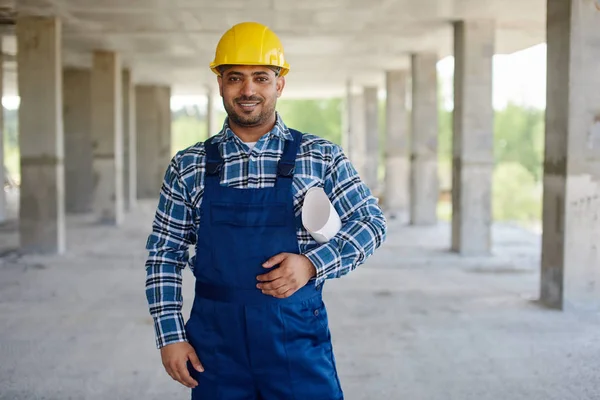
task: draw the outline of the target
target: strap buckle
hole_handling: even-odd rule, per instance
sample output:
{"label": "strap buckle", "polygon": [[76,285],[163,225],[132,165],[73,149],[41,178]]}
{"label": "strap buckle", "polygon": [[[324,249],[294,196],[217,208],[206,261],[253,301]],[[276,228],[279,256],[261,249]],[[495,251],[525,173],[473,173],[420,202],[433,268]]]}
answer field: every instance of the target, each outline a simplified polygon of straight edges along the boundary
{"label": "strap buckle", "polygon": [[293,177],[294,172],[295,168],[295,162],[293,163],[282,162],[280,161],[278,165],[278,176],[283,177]]}
{"label": "strap buckle", "polygon": [[206,165],[206,174],[211,176],[218,175],[220,174],[223,168],[223,162],[208,162]]}

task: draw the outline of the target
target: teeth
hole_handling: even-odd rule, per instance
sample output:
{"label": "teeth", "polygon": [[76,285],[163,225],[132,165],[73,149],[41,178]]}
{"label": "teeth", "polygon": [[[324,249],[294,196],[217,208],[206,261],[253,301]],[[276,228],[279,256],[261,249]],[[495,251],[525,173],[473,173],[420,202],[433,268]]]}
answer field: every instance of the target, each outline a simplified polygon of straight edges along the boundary
{"label": "teeth", "polygon": [[245,104],[241,103],[242,106],[247,107],[257,105],[255,104]]}

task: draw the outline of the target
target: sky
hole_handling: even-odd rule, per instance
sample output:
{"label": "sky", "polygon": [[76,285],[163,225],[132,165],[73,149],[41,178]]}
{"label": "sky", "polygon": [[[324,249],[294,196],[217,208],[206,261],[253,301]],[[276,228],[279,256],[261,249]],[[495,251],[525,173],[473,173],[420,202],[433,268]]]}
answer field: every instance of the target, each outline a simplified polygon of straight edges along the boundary
{"label": "sky", "polygon": [[[509,101],[520,105],[542,109],[545,108],[546,78],[546,45],[542,44],[508,55],[495,55],[493,62],[493,103],[495,109],[503,109]],[[453,57],[448,57],[438,61],[438,70],[439,78],[443,83],[442,92],[445,107],[450,109],[452,105],[452,91]],[[171,100],[171,109],[178,109],[190,102],[202,106],[206,103],[205,96],[189,97],[173,96]],[[5,108],[13,109],[18,106],[18,97],[6,96],[1,99]],[[215,101],[216,109],[222,109],[221,101]]]}

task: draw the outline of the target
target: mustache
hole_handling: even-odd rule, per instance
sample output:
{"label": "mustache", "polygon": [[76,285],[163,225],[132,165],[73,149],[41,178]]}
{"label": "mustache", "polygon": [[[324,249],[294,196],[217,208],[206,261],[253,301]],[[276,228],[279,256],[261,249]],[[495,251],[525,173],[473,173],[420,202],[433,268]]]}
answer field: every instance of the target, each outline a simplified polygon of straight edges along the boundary
{"label": "mustache", "polygon": [[252,101],[261,102],[263,99],[261,97],[255,96],[242,96],[235,99],[236,102]]}

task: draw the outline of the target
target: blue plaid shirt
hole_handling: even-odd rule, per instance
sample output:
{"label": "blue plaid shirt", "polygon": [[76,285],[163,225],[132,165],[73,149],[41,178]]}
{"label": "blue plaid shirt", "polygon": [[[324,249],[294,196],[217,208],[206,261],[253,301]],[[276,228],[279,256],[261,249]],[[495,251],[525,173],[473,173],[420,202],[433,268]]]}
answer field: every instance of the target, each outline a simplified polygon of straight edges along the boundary
{"label": "blue plaid shirt", "polygon": [[[381,210],[369,189],[362,181],[340,147],[315,135],[305,134],[297,156],[293,182],[295,214],[299,216],[306,191],[313,186],[323,187],[342,220],[342,230],[326,244],[319,245],[304,228],[298,227],[297,234],[300,253],[309,258],[318,272],[309,284],[319,285],[325,280],[343,276],[364,262],[386,239],[386,222]],[[154,319],[157,347],[186,340],[182,312],[182,270],[187,264],[193,271],[195,257],[189,258],[188,248],[195,244],[204,187],[205,150],[202,142],[176,153],[166,172],[151,233],[147,241],[148,258],[146,264],[146,292],[150,313]],[[274,186],[276,179],[276,167],[286,141],[293,138],[278,114],[276,124],[268,134],[263,135],[252,150],[237,137],[229,127],[226,121],[221,132],[212,138],[213,142],[221,143],[221,153],[225,163],[221,184],[239,188],[257,188]]]}

